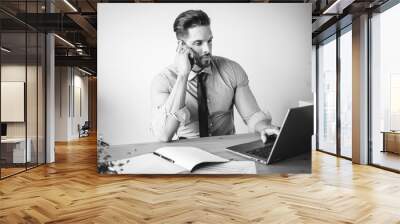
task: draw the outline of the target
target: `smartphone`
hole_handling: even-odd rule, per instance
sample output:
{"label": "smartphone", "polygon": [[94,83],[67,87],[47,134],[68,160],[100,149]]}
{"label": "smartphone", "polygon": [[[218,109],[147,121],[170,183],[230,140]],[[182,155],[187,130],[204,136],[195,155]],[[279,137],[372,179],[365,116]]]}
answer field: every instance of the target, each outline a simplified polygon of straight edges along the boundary
{"label": "smartphone", "polygon": [[188,55],[189,61],[191,65],[191,68],[193,68],[194,64],[194,58],[190,52]]}

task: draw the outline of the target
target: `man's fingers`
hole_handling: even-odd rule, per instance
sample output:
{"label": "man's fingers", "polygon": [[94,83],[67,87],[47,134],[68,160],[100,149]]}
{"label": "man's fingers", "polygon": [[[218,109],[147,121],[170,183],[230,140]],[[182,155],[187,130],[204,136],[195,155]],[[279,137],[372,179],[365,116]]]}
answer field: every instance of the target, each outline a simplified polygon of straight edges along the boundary
{"label": "man's fingers", "polygon": [[193,56],[194,53],[192,48],[191,48],[187,46],[185,46],[188,50],[189,53]]}
{"label": "man's fingers", "polygon": [[272,135],[276,133],[275,132],[274,129],[265,129],[265,133],[268,135]]}
{"label": "man's fingers", "polygon": [[279,130],[277,129],[266,129],[262,130],[260,134],[261,134],[261,139],[263,143],[266,143],[269,137],[270,136],[274,135],[278,135],[279,134]]}
{"label": "man's fingers", "polygon": [[180,40],[179,39],[178,44],[176,51],[177,52],[181,54],[184,54],[188,52],[188,47],[184,44],[182,40]]}
{"label": "man's fingers", "polygon": [[178,40],[177,49],[176,47],[176,52],[179,52],[181,48],[182,44],[182,41],[180,40]]}
{"label": "man's fingers", "polygon": [[263,131],[261,134],[261,139],[263,143],[266,143],[267,141],[267,137],[265,133]]}
{"label": "man's fingers", "polygon": [[183,54],[188,54],[189,53],[189,49],[185,46],[181,46],[181,47],[178,51],[178,53]]}
{"label": "man's fingers", "polygon": [[274,134],[278,135],[280,131],[279,129],[271,128],[267,128],[269,129],[265,129],[265,133],[268,135],[274,135]]}

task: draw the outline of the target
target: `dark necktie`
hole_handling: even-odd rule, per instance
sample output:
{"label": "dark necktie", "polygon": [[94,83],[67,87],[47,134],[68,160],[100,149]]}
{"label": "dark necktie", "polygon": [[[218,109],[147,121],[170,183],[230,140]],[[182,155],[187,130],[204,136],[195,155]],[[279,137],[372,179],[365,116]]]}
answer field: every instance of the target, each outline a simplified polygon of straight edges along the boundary
{"label": "dark necktie", "polygon": [[209,113],[207,103],[207,97],[205,83],[206,73],[199,73],[197,76],[197,93],[198,107],[199,127],[200,137],[207,137],[209,136],[208,129],[208,117]]}

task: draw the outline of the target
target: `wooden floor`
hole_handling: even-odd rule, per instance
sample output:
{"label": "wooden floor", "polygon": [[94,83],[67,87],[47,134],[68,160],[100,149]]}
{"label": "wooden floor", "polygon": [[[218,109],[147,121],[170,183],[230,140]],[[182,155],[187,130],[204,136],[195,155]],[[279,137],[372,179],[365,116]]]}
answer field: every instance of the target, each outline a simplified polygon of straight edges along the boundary
{"label": "wooden floor", "polygon": [[1,168],[1,176],[2,178],[5,177],[21,172],[26,170],[25,167],[21,168],[17,167],[19,168],[10,168],[6,167],[8,168]]}
{"label": "wooden floor", "polygon": [[66,144],[56,144],[56,163],[39,167],[0,181],[0,223],[173,223],[374,223],[400,223],[400,175],[369,166],[354,165],[349,161],[318,152],[313,152],[313,175],[288,175],[207,177],[201,176],[176,177],[130,176],[101,176],[96,173],[96,143],[93,137]]}
{"label": "wooden floor", "polygon": [[398,170],[400,170],[400,155],[390,152],[383,152],[376,150],[373,155],[373,163],[379,165],[393,169]]}
{"label": "wooden floor", "polygon": [[38,166],[36,165],[38,164],[32,164],[34,163],[29,164],[28,162],[26,169],[24,164],[19,164],[18,167],[11,167],[1,168],[1,178],[3,178],[25,171],[27,169],[32,169]]}

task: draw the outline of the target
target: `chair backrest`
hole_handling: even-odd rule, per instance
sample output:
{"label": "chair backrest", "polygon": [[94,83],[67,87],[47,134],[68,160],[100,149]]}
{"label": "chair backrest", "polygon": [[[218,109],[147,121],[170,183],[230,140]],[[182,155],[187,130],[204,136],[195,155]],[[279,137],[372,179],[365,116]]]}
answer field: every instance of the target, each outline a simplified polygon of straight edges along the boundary
{"label": "chair backrest", "polygon": [[89,123],[90,125],[89,121],[85,121],[84,126],[83,124],[82,129],[89,129],[90,127]]}

